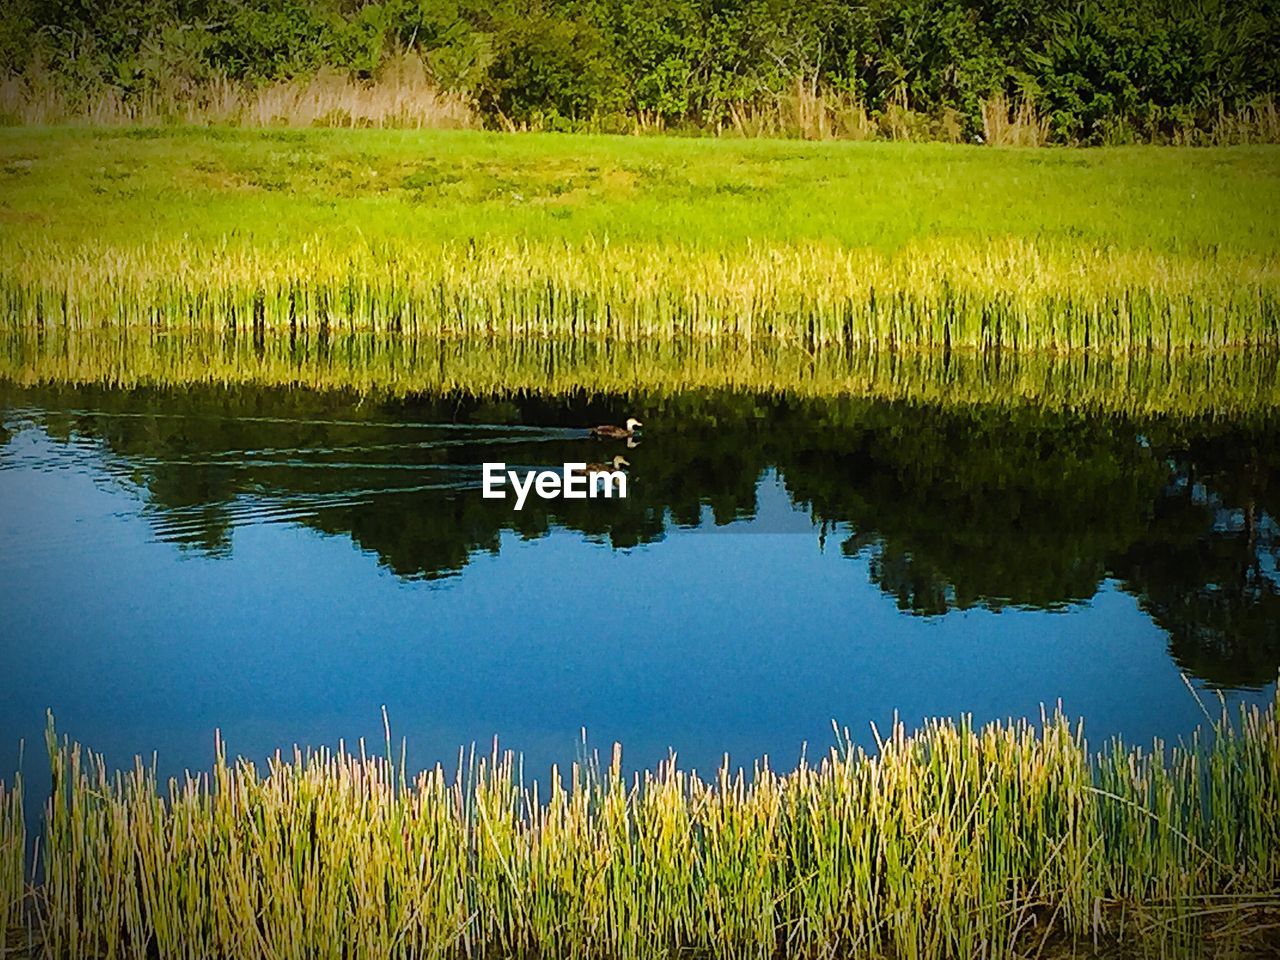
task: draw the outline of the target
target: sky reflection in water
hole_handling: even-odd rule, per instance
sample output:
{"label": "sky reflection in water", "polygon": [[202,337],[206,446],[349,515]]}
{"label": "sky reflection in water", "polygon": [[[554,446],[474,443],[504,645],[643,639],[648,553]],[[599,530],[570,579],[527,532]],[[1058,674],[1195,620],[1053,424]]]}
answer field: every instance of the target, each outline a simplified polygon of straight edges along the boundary
{"label": "sky reflection in water", "polygon": [[[869,744],[870,725],[971,711],[978,720],[1038,715],[1042,702],[1085,718],[1089,739],[1179,737],[1204,718],[1179,671],[1188,672],[1216,712],[1215,685],[1230,700],[1266,701],[1280,661],[1276,523],[1280,442],[1273,425],[1103,421],[1030,411],[945,411],[864,401],[800,402],[717,395],[494,404],[468,400],[380,404],[258,390],[165,393],[11,389],[1,395],[7,441],[0,451],[0,760],[12,767],[19,738],[34,752],[49,707],[63,730],[119,762],[158,750],[163,770],[207,764],[217,726],[234,751],[260,758],[276,747],[367,739],[381,748],[383,703],[414,764],[455,761],[459,744],[501,742],[524,752],[530,770],[573,759],[582,727],[596,746],[622,741],[628,766],[653,765],[673,747],[688,766],[712,767],[726,750],[741,763],[767,753],[778,767],[831,744],[833,718]],[[605,459],[621,449],[632,462],[632,498],[525,508],[479,498],[479,461],[532,465]],[[633,406],[647,421],[646,439],[634,450],[584,440],[578,425],[624,418]]]}

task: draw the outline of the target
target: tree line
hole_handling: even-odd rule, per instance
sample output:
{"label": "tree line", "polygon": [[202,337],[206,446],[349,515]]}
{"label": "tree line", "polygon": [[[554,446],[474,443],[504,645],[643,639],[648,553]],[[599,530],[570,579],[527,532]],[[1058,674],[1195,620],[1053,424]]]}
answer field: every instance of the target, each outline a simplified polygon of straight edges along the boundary
{"label": "tree line", "polygon": [[306,78],[326,69],[369,81],[406,54],[421,60],[434,86],[465,98],[488,126],[625,131],[646,127],[676,132],[789,129],[767,118],[791,118],[791,132],[862,133],[972,140],[991,134],[992,121],[1033,123],[1043,141],[1077,144],[1224,139],[1224,131],[1254,131],[1235,139],[1274,138],[1280,50],[1280,2],[1271,0],[604,0],[0,0],[0,71],[10,79],[41,83],[71,101],[85,101],[108,89],[125,100],[161,90],[191,95],[216,79],[250,85]]}

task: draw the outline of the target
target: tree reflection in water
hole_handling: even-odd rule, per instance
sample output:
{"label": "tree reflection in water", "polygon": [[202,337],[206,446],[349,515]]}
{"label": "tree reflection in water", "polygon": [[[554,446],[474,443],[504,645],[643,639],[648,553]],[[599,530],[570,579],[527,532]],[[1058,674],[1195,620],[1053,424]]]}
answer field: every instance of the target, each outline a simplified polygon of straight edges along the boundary
{"label": "tree reflection in water", "polygon": [[[1280,481],[1280,429],[1270,413],[1230,421],[1049,412],[1030,406],[928,406],[849,398],[819,400],[725,392],[490,400],[460,395],[383,402],[342,395],[260,388],[109,391],[50,387],[0,390],[0,407],[25,411],[53,438],[100,442],[115,470],[145,490],[147,509],[159,537],[215,556],[231,551],[233,529],[241,523],[284,520],[351,539],[402,579],[457,575],[478,552],[498,552],[504,530],[532,539],[558,526],[622,549],[660,540],[672,526],[720,525],[756,517],[761,477],[776,470],[793,504],[812,516],[816,537],[840,530],[842,552],[866,559],[870,577],[905,613],[932,617],[973,607],[1055,609],[1090,600],[1108,577],[1119,583],[1169,636],[1170,653],[1183,668],[1212,683],[1233,686],[1269,683],[1280,666]],[[586,439],[583,425],[618,420],[634,413],[646,421],[643,442],[627,452],[632,480],[627,501],[536,501],[517,514],[509,502],[479,497],[480,463],[487,460],[529,467],[608,458],[622,447]]]}

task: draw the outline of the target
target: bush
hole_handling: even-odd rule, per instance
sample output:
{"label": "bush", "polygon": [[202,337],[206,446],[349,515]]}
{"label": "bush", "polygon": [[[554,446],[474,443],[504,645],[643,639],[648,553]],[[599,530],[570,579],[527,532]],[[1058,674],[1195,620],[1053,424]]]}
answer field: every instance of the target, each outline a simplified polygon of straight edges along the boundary
{"label": "bush", "polygon": [[189,98],[214,79],[245,83],[308,79],[327,67],[363,81],[406,52],[428,64],[437,89],[467,98],[493,126],[538,126],[554,129],[737,129],[805,136],[867,133],[867,123],[795,122],[796,89],[841,106],[851,116],[876,116],[883,135],[978,140],[992,121],[991,103],[1035,104],[1036,142],[1085,143],[1152,141],[1193,143],[1269,136],[1280,79],[1280,17],[1274,0],[817,0],[800,4],[785,0],[134,0],[92,5],[64,0],[0,0],[0,79],[54,92],[61,102],[83,113],[108,94],[127,105],[148,97]]}

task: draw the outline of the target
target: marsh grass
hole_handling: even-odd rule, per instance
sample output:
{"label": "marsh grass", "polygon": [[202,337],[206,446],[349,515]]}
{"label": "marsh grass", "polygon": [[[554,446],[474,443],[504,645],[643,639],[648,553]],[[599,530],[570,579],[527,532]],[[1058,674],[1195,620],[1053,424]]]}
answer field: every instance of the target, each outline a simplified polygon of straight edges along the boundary
{"label": "marsh grass", "polygon": [[[1092,758],[1081,729],[1060,715],[975,728],[968,720],[929,722],[913,734],[897,723],[868,755],[841,733],[829,754],[781,775],[762,760],[749,773],[726,765],[706,778],[671,761],[652,771],[626,778],[617,746],[607,766],[595,755],[537,784],[526,780],[514,753],[465,754],[453,773],[437,767],[410,776],[403,751],[372,757],[364,749],[276,755],[264,769],[229,757],[219,741],[214,769],[163,783],[143,764],[113,775],[99,758],[48,731],[53,790],[46,809],[44,877],[33,902],[47,957],[612,957],[717,956],[1012,957],[1038,954],[1049,941],[1174,956],[1199,954],[1211,943],[1232,951],[1258,944],[1280,903],[1280,732],[1274,705],[1221,720],[1210,737],[1145,751],[1116,744]],[[4,804],[4,836],[21,835],[20,806]]]}
{"label": "marsh grass", "polygon": [[26,845],[26,829],[22,778],[20,773],[10,786],[0,779],[0,957],[8,955],[10,932],[20,930],[24,920],[24,906],[27,896]]}
{"label": "marsh grass", "polygon": [[1011,406],[1030,404],[1045,408],[1110,414],[1239,417],[1280,411],[1280,351],[1272,349],[1200,352],[1137,352],[1114,357],[1046,352],[878,351],[719,342],[612,342],[599,338],[557,339],[455,338],[431,339],[375,334],[295,335],[238,331],[169,331],[132,327],[75,331],[53,327],[0,329],[0,379],[21,386],[66,385],[179,388],[199,384],[289,387],[380,396],[464,394],[501,397],[529,394],[564,397],[580,394],[660,394],[686,390],[736,390],[807,397],[857,396],[955,407],[964,404]]}
{"label": "marsh grass", "polygon": [[145,324],[180,329],[261,328],[515,339],[606,337],[615,341],[726,339],[856,347],[1091,350],[1111,353],[1179,347],[1217,348],[1280,343],[1280,274],[1264,259],[1165,258],[1141,252],[1091,252],[1011,241],[1003,243],[919,242],[893,256],[826,243],[754,244],[730,254],[679,246],[624,246],[589,241],[581,246],[505,241],[434,245],[369,244],[339,249],[317,237],[293,251],[235,246],[204,247],[181,241],[123,251],[94,243],[72,253],[36,248],[0,273],[0,309],[11,322],[75,327]]}
{"label": "marsh grass", "polygon": [[858,348],[993,348],[1107,352],[1248,346],[1280,342],[1279,207],[1271,148],[1125,150],[1092,152],[991,150],[963,146],[529,136],[423,131],[17,130],[0,135],[0,324],[76,327],[137,325],[214,331],[226,328],[508,339],[725,340]]}

